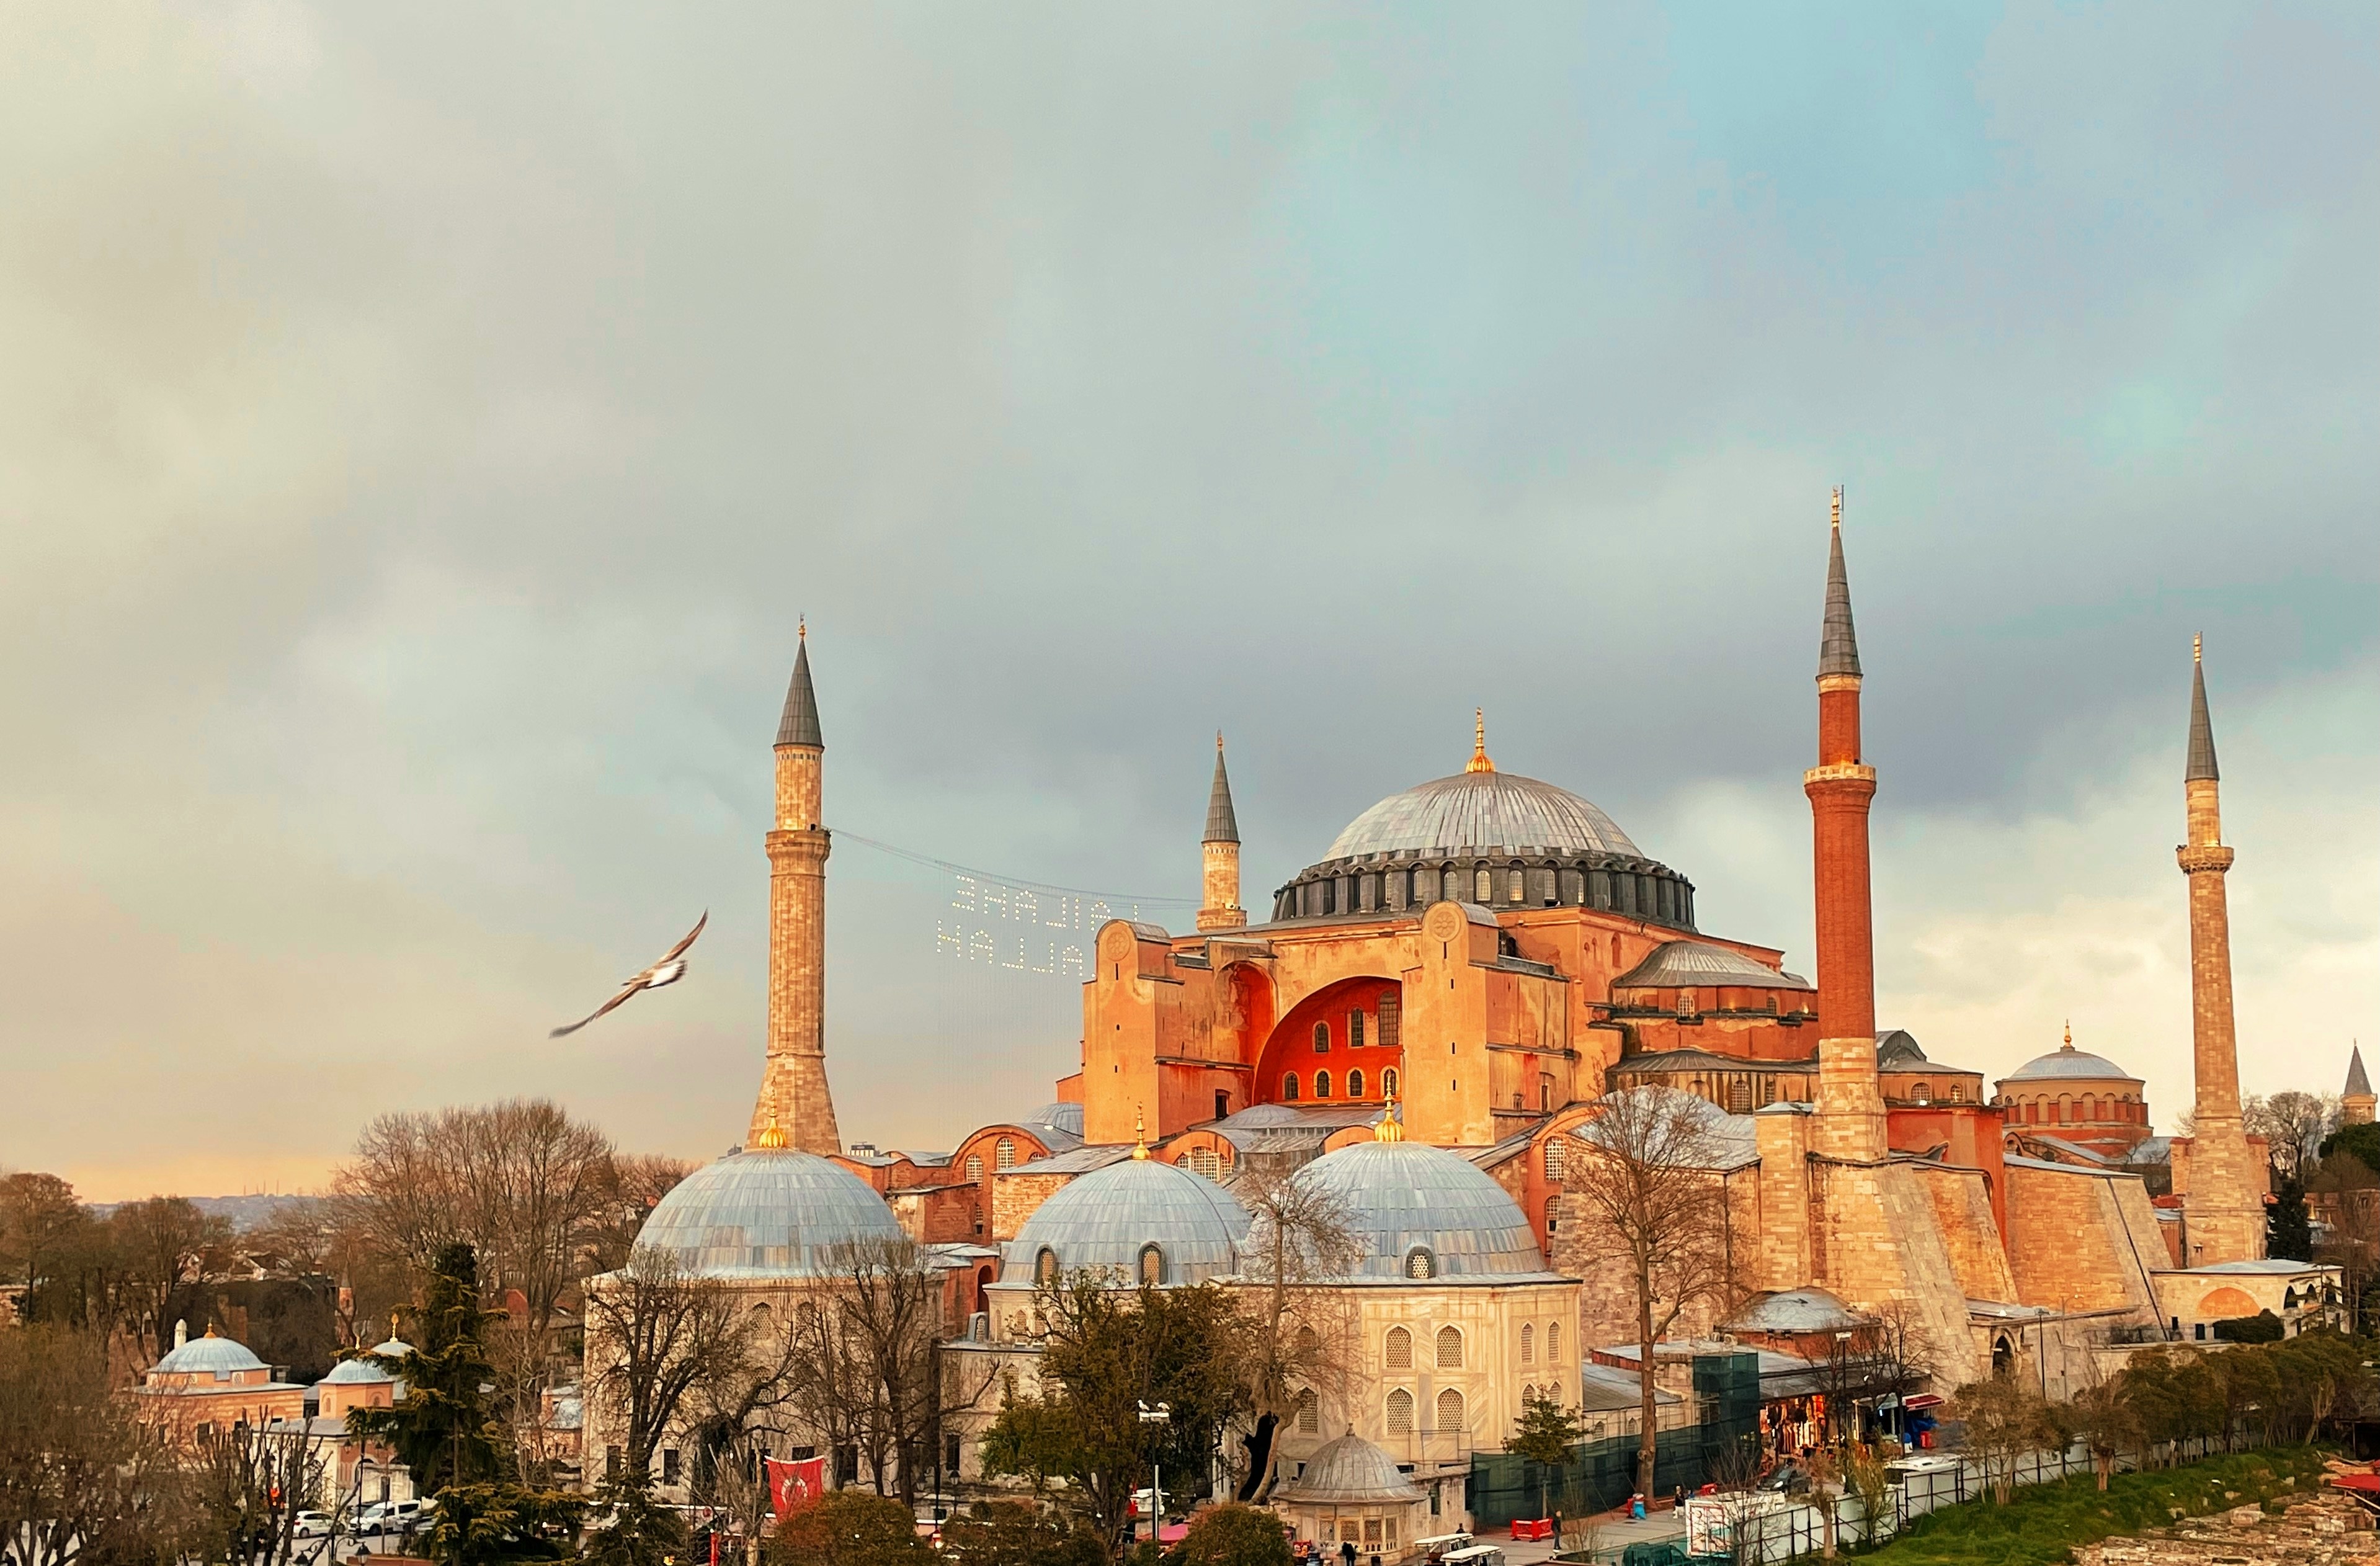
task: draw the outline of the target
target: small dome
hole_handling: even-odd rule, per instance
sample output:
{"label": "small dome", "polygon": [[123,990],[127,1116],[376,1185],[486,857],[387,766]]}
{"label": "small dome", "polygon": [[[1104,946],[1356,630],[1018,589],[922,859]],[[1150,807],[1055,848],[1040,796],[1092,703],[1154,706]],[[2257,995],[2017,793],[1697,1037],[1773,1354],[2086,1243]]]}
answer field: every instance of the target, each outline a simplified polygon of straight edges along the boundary
{"label": "small dome", "polygon": [[1232,1273],[1250,1222],[1248,1214],[1224,1188],[1182,1166],[1134,1157],[1075,1178],[1049,1197],[1029,1216],[1007,1248],[1002,1269],[1003,1281],[1031,1283],[1042,1251],[1050,1251],[1062,1273],[1085,1269],[1111,1269],[1128,1281],[1140,1278],[1144,1249],[1154,1244],[1161,1256],[1161,1281],[1189,1284]]}
{"label": "small dome", "polygon": [[1354,1281],[1389,1281],[1425,1277],[1457,1282],[1551,1278],[1533,1231],[1517,1204],[1491,1177],[1459,1154],[1419,1143],[1375,1141],[1347,1146],[1312,1161],[1294,1179],[1339,1197],[1349,1211],[1350,1226],[1366,1251],[1355,1266]]}
{"label": "small dome", "polygon": [[1727,986],[1808,990],[1815,989],[1806,979],[1771,968],[1738,952],[1700,941],[1671,941],[1659,945],[1633,967],[1612,981],[1612,988],[1666,988],[1690,986]]}
{"label": "small dome", "polygon": [[1552,852],[1601,852],[1641,857],[1639,849],[1597,806],[1556,785],[1510,773],[1486,771],[1460,773],[1429,782],[1382,800],[1363,813],[1340,833],[1323,858],[1328,862],[1358,856],[1534,847]]}
{"label": "small dome", "polygon": [[1388,1504],[1420,1501],[1426,1494],[1401,1471],[1392,1456],[1351,1431],[1318,1449],[1305,1463],[1303,1473],[1276,1493],[1279,1499],[1293,1503]]}
{"label": "small dome", "polygon": [[245,1346],[230,1339],[214,1335],[211,1329],[208,1335],[189,1340],[171,1351],[152,1367],[153,1373],[176,1374],[212,1374],[218,1378],[266,1368],[262,1361]]}
{"label": "small dome", "polygon": [[668,1250],[689,1270],[710,1276],[757,1278],[816,1276],[835,1270],[832,1247],[856,1241],[902,1241],[905,1234],[887,1205],[869,1184],[825,1158],[788,1148],[756,1148],[724,1157],[698,1171],[662,1197],[640,1230],[637,1244]]}
{"label": "small dome", "polygon": [[395,1378],[380,1369],[361,1356],[341,1360],[317,1385],[373,1385],[393,1383]]}
{"label": "small dome", "polygon": [[2096,1054],[2077,1050],[2070,1043],[2058,1050],[2036,1057],[2008,1076],[2001,1078],[2002,1082],[2050,1079],[2087,1079],[2130,1081],[2139,1080],[2116,1064]]}

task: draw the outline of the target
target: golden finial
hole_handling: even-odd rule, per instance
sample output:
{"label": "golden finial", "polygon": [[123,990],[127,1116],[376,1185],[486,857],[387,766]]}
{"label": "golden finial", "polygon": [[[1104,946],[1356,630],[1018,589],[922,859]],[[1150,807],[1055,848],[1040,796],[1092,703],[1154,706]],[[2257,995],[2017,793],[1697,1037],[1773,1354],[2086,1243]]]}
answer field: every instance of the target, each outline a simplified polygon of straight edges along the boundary
{"label": "golden finial", "polygon": [[2064,1029],[2063,1048],[2070,1050],[2072,1047],[2072,1038],[2070,1023],[2070,1019],[2066,1022]]}
{"label": "golden finial", "polygon": [[1401,1122],[1398,1117],[1396,1099],[1392,1094],[1384,1098],[1382,1116],[1375,1124],[1375,1139],[1380,1143],[1398,1143],[1403,1139]]}
{"label": "golden finial", "polygon": [[1475,751],[1465,767],[1465,771],[1471,773],[1494,772],[1497,768],[1485,750],[1484,708],[1475,710]]}
{"label": "golden finial", "polygon": [[1833,487],[1831,496],[1831,526],[1838,533],[1841,528],[1844,492],[1843,487],[1840,485]]}
{"label": "golden finial", "polygon": [[1135,1115],[1135,1129],[1136,1144],[1131,1155],[1135,1160],[1147,1161],[1150,1156],[1145,1128],[1145,1120],[1141,1111],[1136,1105]]}
{"label": "golden finial", "polygon": [[755,1139],[755,1147],[762,1149],[783,1149],[788,1146],[788,1138],[779,1123],[776,1116],[772,1111],[767,1124]]}
{"label": "golden finial", "polygon": [[1224,750],[1224,739],[1222,731],[1219,729],[1216,737],[1216,747],[1220,756]]}
{"label": "golden finial", "polygon": [[2203,637],[2201,634],[2193,633],[2193,664],[2203,662]]}

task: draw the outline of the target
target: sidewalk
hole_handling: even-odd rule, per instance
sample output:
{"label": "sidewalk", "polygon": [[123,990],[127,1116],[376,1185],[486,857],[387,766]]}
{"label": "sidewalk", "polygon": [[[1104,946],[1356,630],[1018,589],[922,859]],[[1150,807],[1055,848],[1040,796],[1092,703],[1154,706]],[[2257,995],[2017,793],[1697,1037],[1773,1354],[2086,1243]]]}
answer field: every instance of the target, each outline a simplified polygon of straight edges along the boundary
{"label": "sidewalk", "polygon": [[[1594,1544],[1597,1557],[1615,1557],[1630,1544],[1664,1542],[1682,1538],[1685,1530],[1683,1513],[1666,1509],[1650,1513],[1643,1522],[1628,1521],[1622,1510],[1602,1514],[1594,1519]],[[1554,1541],[1518,1541],[1482,1533],[1477,1538],[1481,1544],[1493,1544],[1504,1553],[1508,1566],[1532,1566],[1553,1560],[1558,1552]],[[1580,1536],[1575,1520],[1570,1524],[1573,1542]]]}

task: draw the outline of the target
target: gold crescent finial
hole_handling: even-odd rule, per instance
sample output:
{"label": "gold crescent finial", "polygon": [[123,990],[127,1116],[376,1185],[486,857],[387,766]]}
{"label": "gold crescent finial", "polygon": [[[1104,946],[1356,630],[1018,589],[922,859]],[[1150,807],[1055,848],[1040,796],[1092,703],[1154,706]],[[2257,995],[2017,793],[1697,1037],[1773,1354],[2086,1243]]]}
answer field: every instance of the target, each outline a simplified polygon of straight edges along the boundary
{"label": "gold crescent finial", "polygon": [[2070,1018],[2065,1025],[2064,1031],[2063,1047],[2069,1050],[2072,1049],[2072,1037]]}
{"label": "gold crescent finial", "polygon": [[1496,766],[1485,751],[1484,726],[1484,708],[1475,709],[1475,751],[1465,767],[1465,771],[1473,773],[1496,771]]}
{"label": "gold crescent finial", "polygon": [[1844,490],[1842,486],[1837,485],[1832,489],[1831,499],[1831,525],[1834,530],[1840,531],[1842,521]]}
{"label": "gold crescent finial", "polygon": [[806,640],[806,615],[797,615],[797,639]]}
{"label": "gold crescent finial", "polygon": [[788,1146],[788,1138],[779,1123],[776,1116],[772,1111],[767,1124],[755,1139],[755,1147],[763,1149],[782,1149]]}
{"label": "gold crescent finial", "polygon": [[1223,752],[1224,747],[1223,732],[1219,729],[1216,737],[1216,747],[1220,755]]}
{"label": "gold crescent finial", "polygon": [[1397,1100],[1392,1093],[1384,1098],[1383,1113],[1375,1127],[1375,1141],[1382,1143],[1397,1143],[1403,1139],[1401,1123],[1397,1115]]}
{"label": "gold crescent finial", "polygon": [[1134,1159],[1144,1161],[1150,1158],[1145,1127],[1145,1120],[1141,1111],[1136,1105],[1135,1113],[1135,1127],[1136,1144],[1131,1155]]}

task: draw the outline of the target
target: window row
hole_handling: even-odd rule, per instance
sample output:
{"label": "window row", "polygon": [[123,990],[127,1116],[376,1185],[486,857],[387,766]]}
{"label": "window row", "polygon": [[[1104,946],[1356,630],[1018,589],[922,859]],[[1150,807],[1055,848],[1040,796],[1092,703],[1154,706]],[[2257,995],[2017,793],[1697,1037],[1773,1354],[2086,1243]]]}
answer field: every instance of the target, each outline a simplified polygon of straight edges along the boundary
{"label": "window row", "polygon": [[2041,1124],[2112,1123],[2147,1125],[2148,1120],[2144,1102],[2131,1098],[2087,1096],[2075,1101],[2062,1097],[2053,1101],[2040,1099],[2010,1100],[2008,1106],[2013,1112],[2009,1117],[2010,1123]]}
{"label": "window row", "polygon": [[[1460,1432],[1465,1428],[1466,1402],[1462,1390],[1451,1388],[1440,1390],[1435,1399],[1435,1426],[1422,1434]],[[1415,1399],[1411,1391],[1401,1388],[1390,1390],[1384,1401],[1386,1432],[1391,1436],[1415,1434]],[[1314,1390],[1308,1389],[1299,1394],[1293,1417],[1294,1428],[1301,1434],[1318,1434],[1320,1426],[1319,1399]]]}
{"label": "window row", "polygon": [[[994,1168],[1001,1172],[1014,1168],[1016,1161],[1016,1145],[1013,1138],[1003,1136],[997,1141],[994,1151]],[[965,1178],[970,1182],[978,1182],[983,1178],[984,1165],[980,1154],[969,1154],[965,1159],[964,1166]]]}
{"label": "window row", "polygon": [[[1318,1100],[1333,1098],[1334,1078],[1329,1069],[1314,1072],[1311,1080],[1311,1098]],[[1352,1099],[1361,1099],[1366,1097],[1367,1076],[1362,1068],[1349,1070],[1345,1076],[1345,1098]],[[1304,1088],[1299,1073],[1288,1073],[1281,1079],[1280,1101],[1297,1102],[1304,1097]],[[1384,1099],[1396,1098],[1399,1086],[1399,1073],[1394,1067],[1381,1070],[1378,1078],[1379,1090]]]}
{"label": "window row", "polygon": [[1670,874],[1617,869],[1475,864],[1354,872],[1303,881],[1282,890],[1276,900],[1275,918],[1288,918],[1407,910],[1442,900],[1470,902],[1489,906],[1588,906],[1661,922],[1692,927],[1694,888]]}
{"label": "window row", "polygon": [[[1381,1048],[1394,1049],[1399,1046],[1401,999],[1392,993],[1381,995],[1378,1004],[1377,1041]],[[1369,1014],[1357,1009],[1345,1014],[1343,1035],[1350,1049],[1364,1049],[1373,1030],[1369,1025]],[[1325,1018],[1313,1024],[1311,1038],[1314,1053],[1328,1053],[1332,1050],[1335,1035],[1330,1022]]]}

